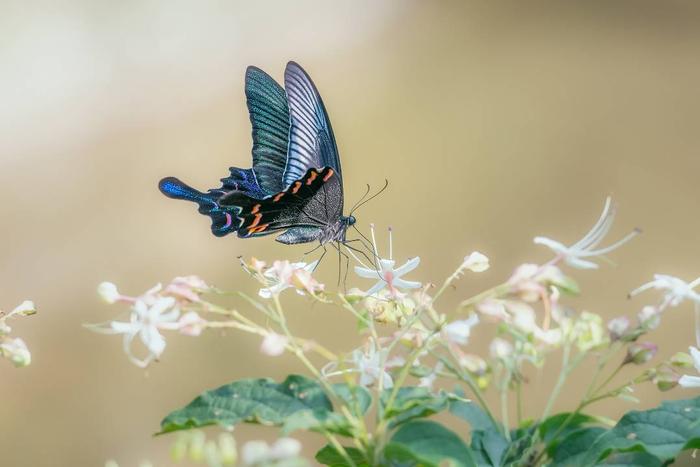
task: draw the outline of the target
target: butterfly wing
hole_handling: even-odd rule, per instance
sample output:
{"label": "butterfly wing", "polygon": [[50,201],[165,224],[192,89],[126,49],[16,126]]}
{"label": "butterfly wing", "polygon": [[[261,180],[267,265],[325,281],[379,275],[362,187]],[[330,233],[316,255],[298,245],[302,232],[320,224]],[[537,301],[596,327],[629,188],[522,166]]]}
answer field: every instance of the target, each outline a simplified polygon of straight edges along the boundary
{"label": "butterfly wing", "polygon": [[290,127],[288,106],[285,91],[276,81],[259,68],[250,66],[246,71],[245,90],[252,130],[253,147],[252,151],[253,161],[253,170],[260,188],[267,194],[271,194],[279,192],[284,188],[283,175],[286,164],[289,132]]}
{"label": "butterfly wing", "polygon": [[262,199],[253,198],[240,191],[232,191],[219,198],[219,205],[223,208],[230,208],[235,211],[235,223],[239,237],[245,238],[270,234],[282,230],[288,230],[279,240],[284,243],[303,243],[317,239],[326,225],[326,216],[319,217],[318,212],[323,210],[328,203],[327,194],[333,189],[328,186],[338,186],[336,173],[332,168],[326,167],[321,169],[309,169],[300,179],[293,182],[287,189],[273,195],[269,195]]}
{"label": "butterfly wing", "polygon": [[339,178],[342,177],[339,156],[332,128],[325,107],[316,87],[306,72],[296,62],[289,62],[285,71],[285,86],[288,101],[290,118],[289,145],[286,168],[284,174],[284,184],[290,184],[302,177],[309,168],[331,167]]}
{"label": "butterfly wing", "polygon": [[221,179],[221,187],[208,190],[206,193],[198,191],[176,178],[170,177],[164,179],[158,184],[162,193],[171,198],[181,199],[197,203],[201,214],[209,216],[212,221],[211,229],[214,235],[223,236],[236,231],[238,227],[234,219],[237,211],[233,208],[221,206],[218,201],[224,194],[233,191],[240,191],[253,198],[263,198],[267,195],[277,193],[283,189],[283,175],[286,162],[289,128],[289,113],[284,89],[263,71],[255,67],[248,67],[245,79],[245,90],[252,128],[253,148],[253,169],[245,169],[231,167],[229,176]]}

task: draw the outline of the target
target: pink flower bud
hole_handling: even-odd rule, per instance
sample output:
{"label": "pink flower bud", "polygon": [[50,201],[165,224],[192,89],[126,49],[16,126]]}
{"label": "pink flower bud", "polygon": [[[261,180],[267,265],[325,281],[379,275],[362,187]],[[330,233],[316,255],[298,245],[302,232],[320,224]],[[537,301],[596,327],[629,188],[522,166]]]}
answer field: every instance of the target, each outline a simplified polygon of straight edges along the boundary
{"label": "pink flower bud", "polygon": [[658,348],[655,344],[648,342],[642,342],[638,343],[634,343],[629,346],[627,355],[623,364],[632,363],[639,365],[646,363],[654,357],[658,350]]}

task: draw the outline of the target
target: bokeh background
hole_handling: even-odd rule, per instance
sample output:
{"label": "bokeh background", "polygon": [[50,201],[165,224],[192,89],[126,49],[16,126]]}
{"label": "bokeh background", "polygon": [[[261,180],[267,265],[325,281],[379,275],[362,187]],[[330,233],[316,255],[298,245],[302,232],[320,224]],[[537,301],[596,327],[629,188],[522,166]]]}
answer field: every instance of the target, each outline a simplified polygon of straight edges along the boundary
{"label": "bokeh background", "polygon": [[[620,210],[612,238],[642,226],[645,234],[611,256],[618,265],[576,274],[585,294],[573,304],[609,317],[634,313],[657,298],[652,293],[629,301],[625,294],[660,271],[691,280],[700,274],[700,185],[700,5],[690,1],[587,1],[583,2],[383,1],[135,2],[0,2],[0,85],[0,306],[7,310],[27,297],[39,304],[40,314],[13,323],[33,351],[33,365],[19,371],[0,361],[0,449],[3,466],[101,465],[110,457],[129,467],[144,459],[169,466],[168,449],[173,439],[151,437],[165,414],[203,390],[241,377],[278,376],[302,370],[293,359],[261,357],[258,338],[239,334],[172,337],[161,362],[144,371],[127,362],[119,338],[90,334],[80,324],[112,319],[119,310],[99,302],[94,289],[101,280],[115,281],[123,291],[135,294],[176,275],[197,274],[221,288],[256,291],[237,264],[237,255],[298,259],[305,249],[277,245],[271,238],[249,241],[211,236],[207,221],[190,205],[165,199],[156,188],[159,178],[174,174],[201,188],[214,187],[230,165],[249,167],[251,139],[243,91],[244,68],[255,63],[280,81],[287,60],[300,61],[317,83],[331,116],[342,155],[347,199],[357,200],[367,183],[378,186],[388,177],[390,190],[357,213],[361,225],[394,226],[397,257],[420,255],[424,262],[412,278],[438,282],[451,272],[465,254],[478,248],[492,259],[491,271],[467,277],[446,297],[444,311],[464,297],[501,281],[520,262],[548,260],[549,252],[532,244],[532,237],[541,233],[567,242],[578,239],[594,221],[607,194],[614,195]],[[292,326],[300,335],[314,336],[341,352],[356,346],[353,320],[341,311],[310,306],[303,298],[289,297]],[[693,343],[691,310],[684,306],[669,313],[653,336],[665,358]],[[534,376],[527,399],[528,411],[540,410],[554,375]],[[558,403],[560,409],[577,400],[589,371],[581,370]],[[247,426],[236,430],[238,440],[274,436],[273,431]],[[642,408],[654,406],[662,397],[653,387],[639,387]],[[336,281],[337,265],[333,259],[320,268],[319,276],[331,285]],[[597,408],[615,417],[631,406],[618,400]],[[474,349],[486,350],[490,331],[484,326],[473,340]],[[677,389],[665,397],[693,396]],[[353,277],[348,285],[367,286]],[[312,449],[317,438],[304,438]]]}

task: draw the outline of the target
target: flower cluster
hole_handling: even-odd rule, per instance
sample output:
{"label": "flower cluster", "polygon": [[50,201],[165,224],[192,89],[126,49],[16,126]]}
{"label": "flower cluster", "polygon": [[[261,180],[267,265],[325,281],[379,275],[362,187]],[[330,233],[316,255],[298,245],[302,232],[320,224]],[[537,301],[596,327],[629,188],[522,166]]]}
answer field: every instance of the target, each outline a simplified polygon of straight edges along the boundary
{"label": "flower cluster", "polygon": [[16,307],[11,311],[7,313],[0,311],[0,355],[11,361],[14,366],[19,367],[28,366],[31,362],[31,354],[24,340],[18,337],[9,336],[13,329],[6,323],[9,318],[20,316],[29,316],[36,313],[35,305],[32,301],[26,300]]}
{"label": "flower cluster", "polygon": [[[357,248],[345,245],[347,254],[359,263],[353,269],[359,278],[375,281],[366,288],[332,293],[313,276],[319,262],[241,260],[242,268],[260,284],[257,298],[233,292],[250,311],[225,308],[204,299],[203,293],[222,293],[195,277],[177,278],[164,287],[160,285],[137,297],[123,296],[112,283],[102,283],[97,290],[106,302],[127,304],[130,318],[91,327],[98,332],[123,335],[125,352],[133,362],[142,367],[161,357],[166,345],[163,333],[169,330],[196,337],[204,328],[232,328],[259,336],[261,353],[274,358],[288,352],[300,360],[311,376],[314,387],[327,396],[318,407],[280,423],[281,413],[272,411],[262,423],[283,424],[285,432],[300,426],[325,435],[329,443],[322,456],[342,465],[352,465],[354,456],[365,456],[368,465],[384,465],[384,449],[391,429],[405,422],[390,417],[419,418],[448,407],[448,400],[464,400],[460,391],[451,392],[455,383],[470,391],[483,414],[504,430],[499,435],[509,442],[515,431],[509,417],[516,412],[519,426],[526,424],[522,394],[533,368],[544,368],[553,352],[561,352],[561,371],[543,409],[532,424],[547,421],[568,378],[584,360],[595,361],[595,370],[577,408],[561,421],[560,431],[571,432],[567,425],[593,403],[612,397],[632,402],[635,385],[651,382],[664,391],[677,387],[700,388],[700,375],[692,375],[692,367],[700,374],[700,351],[697,347],[654,365],[659,348],[647,338],[660,324],[664,310],[693,302],[698,318],[697,344],[700,348],[700,294],[695,291],[700,279],[690,282],[661,274],[629,294],[634,296],[651,289],[663,292],[657,305],[644,305],[633,320],[623,315],[606,321],[596,312],[572,307],[569,298],[581,292],[567,269],[598,269],[598,260],[639,234],[638,228],[611,245],[600,247],[612,227],[615,211],[611,200],[607,198],[601,216],[591,230],[570,246],[547,237],[535,237],[535,243],[549,247],[556,255],[544,264],[527,263],[517,266],[502,283],[462,300],[453,314],[442,311],[440,300],[467,272],[482,273],[490,268],[489,258],[477,250],[467,255],[440,286],[405,278],[420,266],[420,257],[412,257],[399,266],[393,255],[393,235],[390,228],[388,257],[380,256],[372,225],[369,239],[363,235]],[[314,340],[299,337],[290,329],[281,300],[289,288],[310,300],[339,308],[356,318],[361,341],[338,355]],[[262,442],[249,443],[242,448],[241,462],[254,466],[295,465],[301,446],[294,440],[282,439],[272,445]],[[284,406],[297,392],[304,408],[311,391],[301,390],[297,375],[292,383],[280,388],[267,380],[245,380],[240,387],[261,384],[267,394],[284,393],[284,400],[274,400],[270,407]],[[535,431],[526,455],[538,466],[550,454],[551,446]],[[486,357],[473,351],[472,340],[477,326],[480,335],[490,327],[494,331]],[[486,402],[484,391],[496,391],[500,399],[500,421]],[[207,425],[220,413],[218,401],[210,414],[201,410],[204,399],[196,399],[196,417],[205,412]],[[148,353],[139,359],[132,351],[132,342],[138,335]],[[647,367],[639,374],[622,382],[620,368]],[[333,435],[355,436],[355,447],[345,450]],[[269,414],[244,412],[240,417],[249,421]],[[366,424],[367,412],[376,414],[376,423]],[[375,411],[368,411],[368,397],[377,403]],[[330,403],[339,410],[330,415],[324,413]],[[210,453],[222,451],[209,442]],[[617,361],[617,367],[610,369],[610,361]],[[515,410],[508,408],[514,400]]]}
{"label": "flower cluster", "polygon": [[[206,326],[206,322],[192,307],[201,304],[201,296],[211,288],[201,279],[195,276],[185,277],[177,277],[165,286],[159,284],[138,296],[130,296],[121,294],[113,283],[103,282],[98,287],[98,293],[105,302],[111,304],[120,303],[128,305],[130,309],[127,321],[111,321],[102,324],[86,326],[91,330],[106,334],[123,334],[123,347],[130,360],[139,367],[145,367],[161,356],[166,346],[166,340],[160,331],[177,331],[185,335],[198,336]],[[133,342],[137,335],[145,348],[146,355],[138,358],[132,350]]]}

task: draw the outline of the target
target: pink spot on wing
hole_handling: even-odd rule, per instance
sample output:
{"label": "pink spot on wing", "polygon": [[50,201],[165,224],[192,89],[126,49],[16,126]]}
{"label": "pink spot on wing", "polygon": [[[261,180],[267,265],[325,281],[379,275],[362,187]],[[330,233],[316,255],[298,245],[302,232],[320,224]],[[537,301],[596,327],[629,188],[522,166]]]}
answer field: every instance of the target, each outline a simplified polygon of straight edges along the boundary
{"label": "pink spot on wing", "polygon": [[232,217],[229,213],[225,213],[226,219],[227,220],[225,225],[224,228],[227,228],[231,226],[232,224]]}

